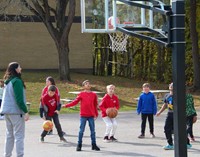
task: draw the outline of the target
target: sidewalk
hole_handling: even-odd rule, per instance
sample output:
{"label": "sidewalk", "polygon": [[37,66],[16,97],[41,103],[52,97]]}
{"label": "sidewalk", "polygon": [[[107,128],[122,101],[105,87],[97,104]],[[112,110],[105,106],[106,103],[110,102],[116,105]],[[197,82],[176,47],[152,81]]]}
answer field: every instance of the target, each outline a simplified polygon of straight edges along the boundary
{"label": "sidewalk", "polygon": [[[60,119],[63,130],[67,133],[66,140],[67,138],[68,143],[64,144],[59,142],[59,138],[57,135],[55,127],[54,130],[54,134],[46,136],[44,144],[39,142],[39,138],[42,131],[42,126],[43,120],[37,116],[31,116],[31,118],[26,124],[25,152],[25,157],[67,157],[94,157],[103,156],[112,157],[116,156],[121,157],[174,157],[174,151],[172,150],[165,151],[162,147],[167,144],[165,138],[163,130],[166,113],[165,111],[160,117],[155,117],[155,132],[156,138],[150,138],[149,133],[149,128],[147,123],[146,133],[146,137],[143,139],[138,139],[137,137],[140,133],[140,116],[136,115],[135,111],[130,112],[120,112],[118,116],[118,126],[116,136],[119,142],[111,143],[105,143],[102,141],[104,134],[105,128],[106,127],[100,116],[96,121],[96,127],[97,145],[100,147],[101,151],[92,151],[90,141],[90,133],[88,125],[86,127],[83,142],[82,152],[76,152],[77,138],[79,127],[79,114],[64,114],[60,115]],[[199,157],[200,151],[200,121],[198,120],[194,126],[194,133],[196,141],[192,143],[193,147],[188,150],[188,157]],[[4,142],[5,136],[5,121],[0,119],[0,146],[0,157],[3,153]],[[13,157],[15,157],[15,150],[12,152],[14,153]]]}

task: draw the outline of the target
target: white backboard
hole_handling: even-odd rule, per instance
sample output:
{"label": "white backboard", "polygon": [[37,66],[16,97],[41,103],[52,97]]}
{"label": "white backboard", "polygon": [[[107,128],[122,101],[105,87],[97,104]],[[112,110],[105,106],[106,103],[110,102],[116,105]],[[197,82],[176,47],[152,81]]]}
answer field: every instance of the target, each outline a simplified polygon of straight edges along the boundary
{"label": "white backboard", "polygon": [[[116,0],[81,0],[81,20],[82,32],[89,33],[108,33],[115,32],[116,30],[116,26],[147,26],[151,28],[153,28],[153,12],[145,9],[133,6],[128,5],[124,3],[120,2]],[[140,3],[147,3],[149,2],[141,1],[135,1],[133,2]]]}

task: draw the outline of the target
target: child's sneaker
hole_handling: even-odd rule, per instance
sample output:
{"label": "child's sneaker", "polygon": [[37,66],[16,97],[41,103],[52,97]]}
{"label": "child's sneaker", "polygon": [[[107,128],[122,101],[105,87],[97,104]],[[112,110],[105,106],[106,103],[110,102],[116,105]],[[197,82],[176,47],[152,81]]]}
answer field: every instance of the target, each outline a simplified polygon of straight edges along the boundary
{"label": "child's sneaker", "polygon": [[154,133],[151,133],[150,136],[151,138],[155,138],[155,137]]}
{"label": "child's sneaker", "polygon": [[106,143],[111,141],[109,140],[108,136],[105,136],[103,140],[103,142],[107,142]]}
{"label": "child's sneaker", "polygon": [[172,145],[167,145],[163,147],[163,149],[168,150],[173,150],[174,148],[174,146]]}
{"label": "child's sneaker", "polygon": [[191,143],[192,142],[195,142],[195,138],[193,137],[194,138],[190,138]]}
{"label": "child's sneaker", "polygon": [[115,136],[111,136],[110,139],[112,142],[116,142],[119,141],[115,138],[113,137]]}
{"label": "child's sneaker", "polygon": [[92,145],[92,150],[100,151],[100,148],[95,144]]}
{"label": "child's sneaker", "polygon": [[44,137],[41,136],[39,140],[42,144],[44,141]]}
{"label": "child's sneaker", "polygon": [[139,138],[145,138],[145,136],[146,135],[142,134],[137,137]]}
{"label": "child's sneaker", "polygon": [[68,143],[67,142],[67,141],[64,137],[60,137],[60,142]]}
{"label": "child's sneaker", "polygon": [[76,150],[77,151],[81,151],[82,145],[80,144],[78,144]]}
{"label": "child's sneaker", "polygon": [[187,144],[187,149],[193,148],[192,147],[192,145],[191,144]]}

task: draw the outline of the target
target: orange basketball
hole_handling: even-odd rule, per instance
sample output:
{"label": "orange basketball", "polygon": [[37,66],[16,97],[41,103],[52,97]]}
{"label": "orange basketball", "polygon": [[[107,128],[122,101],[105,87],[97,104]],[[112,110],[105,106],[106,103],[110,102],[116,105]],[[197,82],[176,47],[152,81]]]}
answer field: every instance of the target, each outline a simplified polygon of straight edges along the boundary
{"label": "orange basketball", "polygon": [[115,118],[118,114],[118,110],[115,108],[107,108],[106,113],[109,118]]}
{"label": "orange basketball", "polygon": [[48,120],[47,120],[46,121],[45,120],[43,124],[43,128],[45,131],[49,131],[52,130],[53,126],[53,125],[52,121]]}

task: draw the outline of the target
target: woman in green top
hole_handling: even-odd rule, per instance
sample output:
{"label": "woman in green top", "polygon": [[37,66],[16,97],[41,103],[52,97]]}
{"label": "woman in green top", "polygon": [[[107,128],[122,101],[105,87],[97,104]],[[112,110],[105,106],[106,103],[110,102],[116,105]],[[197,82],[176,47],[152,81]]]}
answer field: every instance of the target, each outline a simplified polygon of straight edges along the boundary
{"label": "woman in green top", "polygon": [[19,157],[23,157],[24,155],[24,148],[25,128],[25,123],[29,118],[28,109],[27,111],[26,103],[25,86],[23,81],[21,78],[21,70],[22,70],[20,66],[17,62],[13,62],[9,64],[4,76],[4,80],[5,86],[3,92],[2,103],[0,111],[0,114],[4,114],[4,118],[6,123],[6,135],[5,139],[4,156],[6,157],[10,157],[12,156],[12,152],[15,144],[16,148],[16,156]]}

